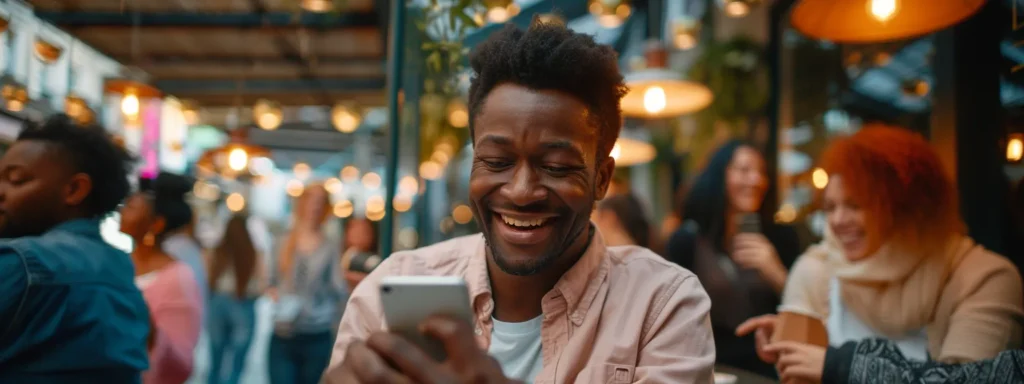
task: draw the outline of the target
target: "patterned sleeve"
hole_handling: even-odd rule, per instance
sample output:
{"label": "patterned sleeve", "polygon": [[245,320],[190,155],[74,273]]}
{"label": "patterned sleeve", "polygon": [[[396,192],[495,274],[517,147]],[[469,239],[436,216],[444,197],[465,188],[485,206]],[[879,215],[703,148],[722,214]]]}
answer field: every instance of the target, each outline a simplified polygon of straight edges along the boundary
{"label": "patterned sleeve", "polygon": [[822,383],[843,384],[896,383],[931,384],[958,384],[979,383],[1004,384],[1024,382],[1024,370],[1018,367],[1024,367],[1024,351],[1020,350],[1004,351],[995,358],[966,364],[944,364],[933,361],[924,362],[908,360],[894,343],[883,339],[867,339],[862,341],[848,343],[839,348],[830,348],[827,353]]}

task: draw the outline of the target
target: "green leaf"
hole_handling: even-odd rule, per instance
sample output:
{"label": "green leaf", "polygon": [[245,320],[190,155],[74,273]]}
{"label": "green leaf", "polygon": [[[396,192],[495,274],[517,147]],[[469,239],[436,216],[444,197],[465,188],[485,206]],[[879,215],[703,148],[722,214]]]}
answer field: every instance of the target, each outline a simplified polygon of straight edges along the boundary
{"label": "green leaf", "polygon": [[429,69],[435,72],[441,72],[441,59],[440,52],[436,51],[427,56],[426,62]]}
{"label": "green leaf", "polygon": [[[463,23],[462,28],[463,31],[471,27],[478,27],[475,20],[470,16],[464,13],[460,13],[460,19]],[[460,34],[465,33],[460,31]]]}

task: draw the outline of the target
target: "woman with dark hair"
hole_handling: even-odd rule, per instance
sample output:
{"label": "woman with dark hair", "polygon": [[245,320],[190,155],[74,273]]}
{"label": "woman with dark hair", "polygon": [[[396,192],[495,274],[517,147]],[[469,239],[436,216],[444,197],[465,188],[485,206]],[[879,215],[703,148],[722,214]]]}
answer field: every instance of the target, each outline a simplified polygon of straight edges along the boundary
{"label": "woman with dark hair", "polygon": [[796,233],[791,228],[774,224],[772,205],[764,201],[769,185],[764,157],[752,145],[741,141],[730,141],[714,152],[705,169],[696,178],[684,201],[681,215],[683,223],[670,238],[666,246],[665,257],[697,274],[714,303],[730,303],[711,307],[711,318],[719,363],[770,377],[777,375],[772,366],[760,361],[756,353],[754,337],[737,337],[733,330],[750,317],[775,312],[787,277],[787,269],[801,250]]}
{"label": "woman with dark hair", "polygon": [[[258,253],[246,225],[247,216],[237,215],[231,218],[226,225],[224,236],[220,243],[209,255],[209,288],[211,293],[209,301],[210,315],[207,322],[207,327],[210,343],[211,363],[208,384],[229,383],[234,384],[239,382],[255,330],[256,322],[255,303],[264,290],[261,257]],[[232,358],[229,363],[230,371],[224,373],[223,362],[229,354]]]}
{"label": "woman with dark hair", "polygon": [[619,194],[605,198],[597,204],[597,208],[592,216],[592,220],[600,231],[607,246],[626,245],[634,245],[649,248],[651,243],[650,224],[639,201],[633,194]]}
{"label": "woman with dark hair", "polygon": [[153,181],[141,184],[142,190],[129,197],[121,211],[121,231],[133,239],[135,247],[131,256],[135,265],[136,281],[150,310],[152,326],[149,345],[150,368],[143,376],[143,382],[147,384],[157,383],[180,384],[188,380],[193,368],[193,352],[199,337],[203,307],[198,283],[192,270],[187,264],[178,261],[161,249],[161,245],[167,234],[173,233],[191,223],[192,216],[191,207],[185,202],[185,196],[192,188],[192,182],[183,176],[161,172]]}

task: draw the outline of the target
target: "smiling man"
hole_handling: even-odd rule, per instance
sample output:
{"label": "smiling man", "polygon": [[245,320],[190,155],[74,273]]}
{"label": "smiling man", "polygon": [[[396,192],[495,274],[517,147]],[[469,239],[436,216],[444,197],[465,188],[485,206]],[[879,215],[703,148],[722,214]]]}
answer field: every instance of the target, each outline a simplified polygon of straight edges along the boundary
{"label": "smiling man", "polygon": [[[475,73],[468,96],[474,154],[469,186],[471,205],[482,233],[390,256],[355,290],[340,326],[328,379],[333,383],[503,383],[517,380],[541,383],[711,383],[715,354],[709,319],[710,300],[694,275],[641,247],[607,247],[589,219],[596,201],[606,194],[615,163],[609,155],[622,125],[619,102],[625,90],[614,50],[558,25],[536,24],[525,32],[509,25],[475,50],[470,62]],[[434,363],[402,337],[386,333],[378,294],[380,278],[389,275],[457,275],[467,280],[476,321],[472,326],[439,316],[422,325],[426,333],[443,341],[450,361]]]}

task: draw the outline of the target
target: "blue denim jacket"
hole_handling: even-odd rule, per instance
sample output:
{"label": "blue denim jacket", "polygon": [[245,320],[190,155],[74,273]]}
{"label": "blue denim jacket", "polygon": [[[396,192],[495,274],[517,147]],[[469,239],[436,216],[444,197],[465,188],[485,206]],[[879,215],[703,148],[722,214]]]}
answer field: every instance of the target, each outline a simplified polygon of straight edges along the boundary
{"label": "blue denim jacket", "polygon": [[142,371],[148,368],[146,341],[149,330],[149,312],[142,295],[134,283],[134,267],[128,255],[107,244],[99,233],[99,220],[73,220],[57,226],[41,236],[0,240],[0,364],[0,383],[140,383]]}

